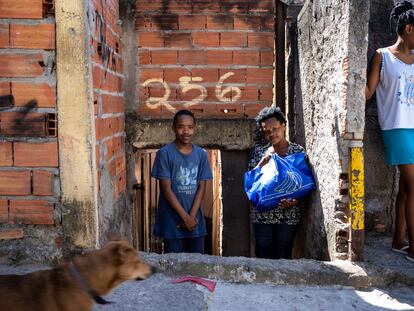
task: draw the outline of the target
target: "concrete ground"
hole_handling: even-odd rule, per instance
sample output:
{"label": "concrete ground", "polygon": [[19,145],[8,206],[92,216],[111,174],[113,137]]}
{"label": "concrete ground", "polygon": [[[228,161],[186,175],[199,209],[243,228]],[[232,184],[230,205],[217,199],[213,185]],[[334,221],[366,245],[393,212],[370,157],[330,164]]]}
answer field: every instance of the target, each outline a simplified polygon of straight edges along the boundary
{"label": "concrete ground", "polygon": [[[105,299],[115,302],[109,305],[96,305],[93,311],[165,310],[280,310],[414,310],[414,265],[406,260],[403,255],[391,252],[389,238],[377,237],[366,238],[365,263],[351,263],[347,261],[322,262],[303,259],[290,261],[286,260],[267,260],[251,258],[233,257],[223,258],[211,256],[180,254],[159,255],[155,254],[142,254],[145,259],[158,267],[159,272],[146,281],[124,283]],[[206,287],[188,282],[173,285],[172,280],[187,275],[202,277],[217,281],[217,285],[214,292],[207,291]],[[0,274],[9,273],[25,273],[41,268],[40,266],[22,266],[16,267],[0,266]]]}

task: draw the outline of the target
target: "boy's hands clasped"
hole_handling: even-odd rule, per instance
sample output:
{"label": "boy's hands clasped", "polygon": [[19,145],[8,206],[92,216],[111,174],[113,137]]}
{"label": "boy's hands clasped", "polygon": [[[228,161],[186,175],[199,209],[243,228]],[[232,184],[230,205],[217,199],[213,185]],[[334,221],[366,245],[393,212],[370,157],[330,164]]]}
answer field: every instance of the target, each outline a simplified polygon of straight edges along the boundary
{"label": "boy's hands clasped", "polygon": [[187,231],[191,231],[193,230],[197,227],[198,221],[197,217],[191,214],[191,213],[189,214],[185,214],[187,215],[183,218],[183,222],[176,227],[181,228],[179,229]]}

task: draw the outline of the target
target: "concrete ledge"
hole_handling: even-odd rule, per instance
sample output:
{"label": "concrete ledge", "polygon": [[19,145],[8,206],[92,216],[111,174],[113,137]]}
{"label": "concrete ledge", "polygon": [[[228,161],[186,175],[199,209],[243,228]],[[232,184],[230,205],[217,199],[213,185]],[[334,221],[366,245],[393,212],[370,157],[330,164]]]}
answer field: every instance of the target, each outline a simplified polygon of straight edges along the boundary
{"label": "concrete ledge", "polygon": [[[256,127],[254,120],[202,120],[197,120],[197,132],[194,137],[194,143],[206,148],[228,150],[246,150],[252,147],[254,144],[253,138]],[[136,149],[142,149],[159,148],[175,139],[172,129],[172,120],[152,120],[136,119],[128,115],[126,122],[126,130],[128,139]]]}
{"label": "concrete ledge", "polygon": [[331,262],[324,262],[306,259],[290,260],[274,260],[239,257],[223,257],[194,254],[166,254],[162,255],[151,253],[140,253],[143,258],[158,268],[161,273],[176,275],[189,275],[240,283],[271,283],[277,285],[316,285],[329,286],[333,285],[348,286],[360,289],[374,287],[383,288],[395,283],[399,283],[407,285],[414,285],[414,276],[363,263],[354,263],[347,261],[338,260]]}

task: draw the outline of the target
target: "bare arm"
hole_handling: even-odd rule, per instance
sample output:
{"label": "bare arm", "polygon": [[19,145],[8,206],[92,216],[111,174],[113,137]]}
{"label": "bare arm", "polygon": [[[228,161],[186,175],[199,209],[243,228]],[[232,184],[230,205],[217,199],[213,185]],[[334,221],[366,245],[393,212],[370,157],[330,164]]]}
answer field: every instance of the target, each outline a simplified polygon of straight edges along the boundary
{"label": "bare arm", "polygon": [[186,227],[191,228],[195,227],[197,223],[196,223],[195,219],[188,214],[187,213],[181,205],[171,188],[171,180],[165,179],[160,179],[159,181],[161,190],[164,196],[173,209],[174,209],[183,221]]}
{"label": "bare arm", "polygon": [[374,55],[371,62],[371,68],[367,76],[367,84],[365,88],[365,94],[366,100],[369,100],[373,95],[379,83],[380,79],[380,75],[382,56],[380,50],[377,50]]}
{"label": "bare arm", "polygon": [[206,190],[206,185],[207,181],[205,180],[201,180],[199,183],[195,196],[190,213],[190,215],[196,219],[197,219],[197,214],[201,206],[201,204],[204,198]]}

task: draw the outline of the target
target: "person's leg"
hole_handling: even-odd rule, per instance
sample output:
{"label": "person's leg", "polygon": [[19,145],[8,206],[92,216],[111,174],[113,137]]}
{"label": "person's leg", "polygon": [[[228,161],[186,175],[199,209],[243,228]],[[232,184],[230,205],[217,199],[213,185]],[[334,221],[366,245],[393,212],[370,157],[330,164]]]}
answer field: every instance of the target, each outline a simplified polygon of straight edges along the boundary
{"label": "person's leg", "polygon": [[405,204],[407,195],[406,186],[405,182],[403,177],[401,176],[399,181],[399,185],[398,194],[396,199],[395,210],[395,225],[392,246],[393,249],[399,250],[408,244],[405,239],[407,230],[405,214]]}
{"label": "person's leg", "polygon": [[188,253],[197,253],[204,254],[204,250],[205,242],[204,244],[205,238],[203,237],[197,237],[195,238],[186,238],[184,239],[185,243],[185,252]]}
{"label": "person's leg", "polygon": [[274,244],[272,240],[273,232],[273,226],[275,225],[267,224],[253,224],[254,228],[255,240],[255,254],[257,258],[272,258],[272,249],[274,246]]}
{"label": "person's leg", "polygon": [[293,243],[296,233],[298,226],[296,225],[280,224],[276,224],[275,227],[273,240],[275,241],[273,247],[274,250],[272,258],[277,259],[292,259],[292,251]]}
{"label": "person's leg", "polygon": [[406,186],[407,194],[405,205],[405,213],[407,228],[409,243],[410,247],[408,251],[408,256],[414,260],[414,164],[408,164],[404,165],[400,165],[399,167],[401,175],[404,180]]}
{"label": "person's leg", "polygon": [[164,253],[181,253],[185,251],[185,246],[184,239],[164,239]]}

